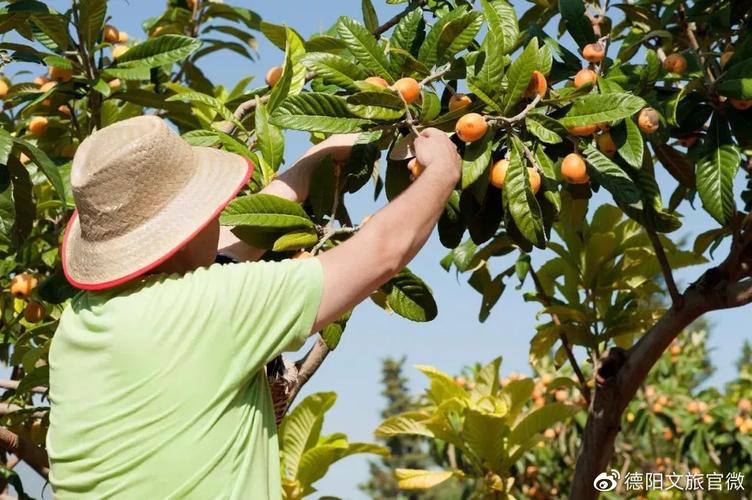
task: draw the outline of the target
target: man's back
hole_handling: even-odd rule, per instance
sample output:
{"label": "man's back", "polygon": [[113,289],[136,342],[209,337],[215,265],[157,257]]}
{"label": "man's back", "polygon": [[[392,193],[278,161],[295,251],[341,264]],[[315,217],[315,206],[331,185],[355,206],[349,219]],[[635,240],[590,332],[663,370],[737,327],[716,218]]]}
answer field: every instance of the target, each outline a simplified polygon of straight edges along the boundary
{"label": "man's back", "polygon": [[80,293],[63,315],[50,352],[52,414],[47,444],[52,466],[50,478],[57,497],[192,498],[280,498],[279,468],[268,466],[279,459],[272,405],[262,366],[290,344],[298,345],[309,335],[321,297],[322,275],[318,259],[277,263],[252,263],[199,269],[182,277],[162,275],[147,277],[110,291]]}

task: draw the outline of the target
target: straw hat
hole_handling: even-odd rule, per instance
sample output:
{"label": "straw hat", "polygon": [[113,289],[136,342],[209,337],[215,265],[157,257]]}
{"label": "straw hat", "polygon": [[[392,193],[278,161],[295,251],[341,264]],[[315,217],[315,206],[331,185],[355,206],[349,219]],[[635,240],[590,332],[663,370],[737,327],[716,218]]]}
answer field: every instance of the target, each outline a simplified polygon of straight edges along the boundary
{"label": "straw hat", "polygon": [[71,180],[76,209],[66,229],[61,250],[64,274],[75,287],[90,290],[103,289],[121,284],[142,274],[166,260],[212,221],[248,181],[254,166],[243,157],[211,148],[191,146],[170,129],[161,118],[153,116],[142,116],[118,122],[95,133],[82,142],[73,160]]}

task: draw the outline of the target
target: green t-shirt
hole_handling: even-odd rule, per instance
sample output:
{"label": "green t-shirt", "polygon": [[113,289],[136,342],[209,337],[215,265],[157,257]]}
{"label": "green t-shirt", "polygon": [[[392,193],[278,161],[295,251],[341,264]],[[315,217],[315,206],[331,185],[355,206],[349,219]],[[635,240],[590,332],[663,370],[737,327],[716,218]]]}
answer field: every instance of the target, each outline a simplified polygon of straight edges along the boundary
{"label": "green t-shirt", "polygon": [[79,293],[64,311],[49,354],[51,411],[47,447],[51,463],[50,481],[56,498],[197,499],[277,499],[281,497],[279,453],[273,407],[263,365],[284,350],[300,348],[312,329],[324,287],[321,263],[315,259],[216,265],[183,275],[152,275],[108,291]]}

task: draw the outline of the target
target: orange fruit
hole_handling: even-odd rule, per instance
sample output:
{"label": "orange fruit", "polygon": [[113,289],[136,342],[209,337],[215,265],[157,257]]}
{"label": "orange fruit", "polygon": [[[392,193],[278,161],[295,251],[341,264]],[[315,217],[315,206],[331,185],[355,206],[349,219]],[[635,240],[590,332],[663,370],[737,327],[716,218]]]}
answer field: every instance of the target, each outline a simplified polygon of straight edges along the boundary
{"label": "orange fruit", "polygon": [[398,80],[391,87],[398,92],[404,101],[408,104],[412,103],[418,100],[420,97],[421,88],[419,83],[413,78],[406,77]]}
{"label": "orange fruit", "polygon": [[584,59],[592,63],[600,62],[604,59],[605,55],[605,46],[601,43],[597,42],[588,44],[583,48],[582,53]]}
{"label": "orange fruit", "polygon": [[749,109],[752,105],[752,100],[751,100],[750,100],[728,99],[729,103],[736,109],[742,111]]}
{"label": "orange fruit", "polygon": [[714,421],[713,417],[710,415],[707,414],[703,415],[702,419],[705,424],[712,424]]}
{"label": "orange fruit", "polygon": [[743,398],[738,401],[737,405],[737,409],[741,412],[750,412],[751,409],[752,411],[752,402],[750,402],[750,400],[746,398]]}
{"label": "orange fruit", "polygon": [[686,72],[687,68],[687,61],[685,57],[680,54],[675,53],[669,55],[664,59],[663,64],[663,68],[670,72],[678,74],[682,74]]}
{"label": "orange fruit", "polygon": [[303,250],[301,250],[292,256],[292,259],[305,259],[310,258],[313,256],[310,252]]}
{"label": "orange fruit", "polygon": [[365,79],[364,81],[370,84],[380,87],[384,88],[388,88],[389,86],[388,82],[384,79],[381,77],[377,76],[373,76]]}
{"label": "orange fruit", "polygon": [[603,132],[597,139],[598,148],[605,156],[612,157],[616,153],[617,147],[613,140],[609,132]]}
{"label": "orange fruit", "polygon": [[118,44],[112,48],[112,54],[113,58],[117,60],[118,59],[122,57],[129,49],[126,45]]}
{"label": "orange fruit", "polygon": [[425,169],[425,167],[417,161],[418,160],[414,158],[408,162],[408,168],[411,173],[411,179],[414,180],[418,178],[422,173]]}
{"label": "orange fruit", "polygon": [[24,318],[27,322],[32,323],[37,323],[44,319],[46,313],[44,307],[39,303],[34,301],[30,301],[26,306],[24,310]]}
{"label": "orange fruit", "polygon": [[70,107],[66,104],[62,104],[57,108],[59,113],[66,116],[71,116],[71,111]]}
{"label": "orange fruit", "polygon": [[589,84],[595,85],[597,78],[597,74],[592,70],[586,68],[581,70],[575,75],[574,82],[575,88],[579,88]]}
{"label": "orange fruit", "polygon": [[663,411],[663,407],[659,402],[658,404],[657,402],[652,405],[652,411],[655,413],[660,413]]}
{"label": "orange fruit", "polygon": [[559,389],[555,391],[554,396],[556,401],[559,402],[563,402],[567,400],[568,398],[568,394],[566,390],[564,389]]}
{"label": "orange fruit", "polygon": [[33,83],[39,86],[41,86],[49,82],[50,80],[45,76],[38,76],[34,78]]}
{"label": "orange fruit", "polygon": [[569,153],[563,160],[561,166],[561,173],[565,180],[573,184],[583,184],[589,182],[586,165],[584,159],[578,153]]}
{"label": "orange fruit", "polygon": [[664,429],[663,435],[664,439],[668,441],[673,439],[673,433],[670,429],[666,429],[665,431]]}
{"label": "orange fruit", "polygon": [[681,355],[681,347],[677,344],[673,344],[670,349],[670,352],[672,356],[678,356],[680,353]]}
{"label": "orange fruit", "polygon": [[127,32],[121,31],[120,30],[117,42],[123,44],[127,43],[129,40],[129,36]]}
{"label": "orange fruit", "polygon": [[51,79],[61,82],[67,82],[72,78],[73,74],[73,70],[67,69],[58,68],[50,65],[49,70],[49,75]]}
{"label": "orange fruit", "polygon": [[683,135],[678,137],[677,141],[682,147],[690,148],[695,145],[698,140],[700,136],[696,131],[692,133]]}
{"label": "orange fruit", "polygon": [[57,85],[57,82],[53,81],[49,81],[41,85],[39,90],[42,92],[47,92],[53,88]]}
{"label": "orange fruit", "polygon": [[279,66],[275,66],[268,70],[265,76],[265,81],[269,87],[274,87],[277,83],[281,77],[283,72],[283,68]]}
{"label": "orange fruit", "polygon": [[464,142],[474,142],[482,138],[488,129],[488,125],[484,117],[477,113],[470,113],[463,116],[457,121],[455,130],[459,138]]}
{"label": "orange fruit", "polygon": [[29,123],[28,128],[32,135],[39,136],[43,135],[47,129],[48,123],[48,118],[41,116],[36,116],[31,119]]}
{"label": "orange fruit", "polygon": [[121,80],[117,78],[114,79],[109,81],[108,85],[112,91],[115,91],[119,90],[122,84]]}
{"label": "orange fruit", "polygon": [[596,124],[597,128],[602,131],[609,131],[610,129],[610,124],[607,122],[604,122]]}
{"label": "orange fruit", "polygon": [[638,126],[643,132],[647,134],[651,134],[657,131],[660,125],[660,122],[658,114],[656,110],[650,107],[647,107],[642,109],[638,115]]}
{"label": "orange fruit", "polygon": [[537,71],[533,71],[529,84],[525,92],[525,98],[533,98],[537,95],[543,97],[547,90],[547,82],[545,76],[541,72]]}
{"label": "orange fruit", "polygon": [[536,169],[532,167],[528,167],[528,177],[533,194],[537,194],[540,189],[541,183],[541,177],[539,173]]}
{"label": "orange fruit", "polygon": [[580,136],[589,136],[594,134],[597,129],[597,125],[591,124],[592,125],[575,126],[567,129],[571,135]]}
{"label": "orange fruit", "polygon": [[4,80],[0,80],[0,99],[5,98],[8,93],[9,89],[9,87],[8,83]]}
{"label": "orange fruit", "polygon": [[687,412],[691,414],[699,413],[699,406],[697,402],[693,400],[687,403],[686,408]]}
{"label": "orange fruit", "polygon": [[720,57],[720,63],[721,67],[724,67],[732,57],[733,57],[734,53],[733,51],[724,51]]}
{"label": "orange fruit", "polygon": [[505,159],[501,159],[492,164],[490,176],[490,183],[494,186],[500,189],[504,187],[504,182],[509,165],[509,160]]}
{"label": "orange fruit", "polygon": [[10,290],[12,295],[16,298],[25,298],[29,296],[34,288],[37,286],[38,282],[37,278],[27,272],[24,272],[13,277],[11,281],[11,286]]}
{"label": "orange fruit", "polygon": [[556,432],[552,429],[549,428],[544,431],[544,437],[548,439],[552,439],[556,437]]}
{"label": "orange fruit", "polygon": [[118,43],[120,40],[120,34],[118,29],[111,25],[105,25],[103,33],[104,35],[104,41],[108,43]]}
{"label": "orange fruit", "polygon": [[472,102],[471,98],[465,94],[461,93],[457,93],[452,95],[448,103],[448,108],[450,112],[452,112],[470,105]]}

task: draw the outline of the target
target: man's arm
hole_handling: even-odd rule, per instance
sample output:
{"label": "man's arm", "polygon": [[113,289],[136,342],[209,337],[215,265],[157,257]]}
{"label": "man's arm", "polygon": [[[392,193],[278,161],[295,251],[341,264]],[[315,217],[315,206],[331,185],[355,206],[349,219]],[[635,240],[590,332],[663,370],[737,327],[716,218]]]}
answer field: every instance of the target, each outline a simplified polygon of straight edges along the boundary
{"label": "man's arm", "polygon": [[[311,177],[318,164],[327,156],[346,158],[359,134],[341,134],[332,136],[311,148],[294,164],[265,187],[260,193],[275,195],[282,198],[300,203],[308,198]],[[222,226],[220,230],[219,253],[225,254],[239,261],[255,261],[261,258],[267,250],[253,247],[242,241],[233,234],[230,227]]]}
{"label": "man's arm", "polygon": [[426,169],[409,188],[373,217],[358,233],[345,242],[318,256],[324,270],[324,291],[312,333],[317,331],[334,321],[343,313],[353,307],[406,266],[425,243],[438,220],[452,191],[460,177],[460,160],[455,146],[443,132],[433,129],[427,129],[414,141],[418,161]]}

